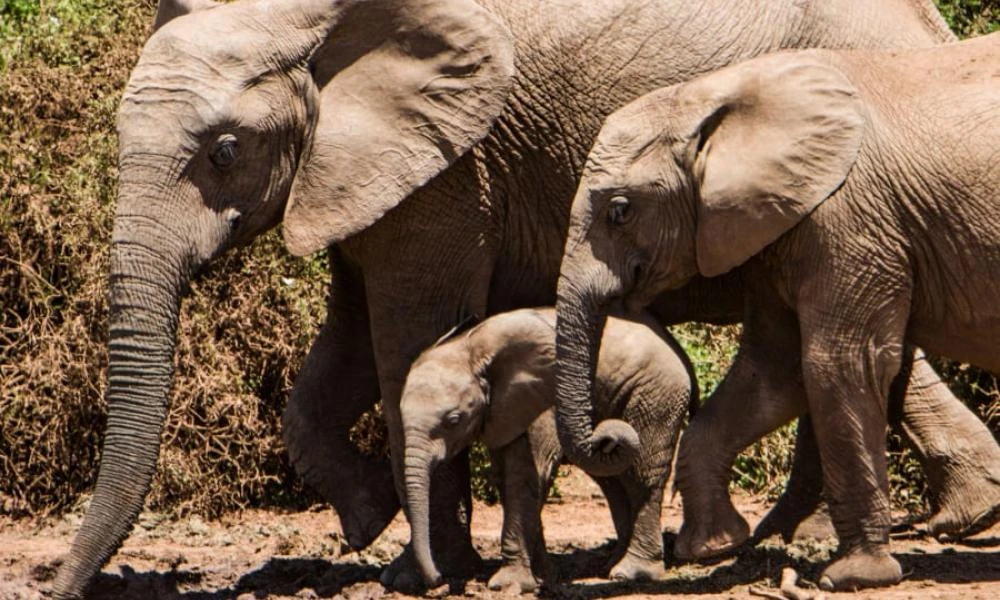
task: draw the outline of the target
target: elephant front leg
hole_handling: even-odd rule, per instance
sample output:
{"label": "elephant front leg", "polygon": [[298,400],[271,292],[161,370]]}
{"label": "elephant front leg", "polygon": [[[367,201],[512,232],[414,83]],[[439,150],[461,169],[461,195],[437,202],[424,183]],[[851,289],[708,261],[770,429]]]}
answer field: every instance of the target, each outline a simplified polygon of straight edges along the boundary
{"label": "elephant front leg", "polygon": [[746,319],[740,350],[728,374],[715,392],[705,403],[681,437],[677,466],[676,485],[683,498],[684,520],[674,546],[675,557],[689,560],[716,557],[730,552],[749,538],[749,526],[733,505],[728,490],[732,463],[739,452],[771,431],[806,412],[801,383],[796,369],[799,355],[798,328],[793,315],[785,312],[770,311]]}
{"label": "elephant front leg", "polygon": [[[404,449],[399,403],[405,378],[412,362],[420,352],[428,347],[444,332],[455,325],[455,318],[438,324],[434,322],[435,314],[444,302],[439,298],[429,300],[430,305],[408,306],[403,302],[391,305],[384,301],[371,304],[373,337],[396,488],[401,497],[405,497],[402,482],[402,460]],[[473,576],[480,569],[482,562],[472,542],[470,530],[472,507],[468,453],[463,452],[451,460],[440,463],[432,477],[430,505],[430,527],[431,549],[435,562],[445,577],[466,578]],[[422,586],[422,577],[410,552],[404,552],[384,570],[380,579],[387,587],[407,591]],[[479,306],[469,312],[483,314],[483,307]],[[462,312],[457,309],[449,313],[456,315]],[[409,318],[400,320],[402,314]]]}
{"label": "elephant front leg", "polygon": [[490,590],[510,590],[522,593],[534,592],[541,584],[555,580],[555,572],[547,557],[541,519],[541,510],[558,462],[559,452],[553,425],[549,434],[540,436],[530,428],[528,432],[493,454],[495,459],[494,467],[501,473],[500,489],[504,515],[501,538],[501,568],[489,579],[488,586]]}
{"label": "elephant front leg", "polygon": [[847,590],[896,584],[902,577],[900,565],[889,553],[890,509],[886,454],[887,404],[890,386],[902,363],[905,317],[886,293],[879,298],[888,300],[883,310],[871,310],[871,305],[865,305],[866,314],[843,306],[814,308],[802,315],[803,353],[803,375],[823,467],[824,491],[840,542],[838,556],[823,572],[819,584],[826,590]]}
{"label": "elephant front leg", "polygon": [[394,489],[390,461],[362,455],[349,438],[349,432],[360,416],[375,405],[380,395],[372,345],[365,292],[358,273],[349,267],[336,248],[330,250],[330,267],[333,275],[326,322],[298,374],[283,416],[283,434],[291,462],[301,477],[333,505],[348,543],[356,550],[368,546],[384,529],[397,513],[400,505]]}

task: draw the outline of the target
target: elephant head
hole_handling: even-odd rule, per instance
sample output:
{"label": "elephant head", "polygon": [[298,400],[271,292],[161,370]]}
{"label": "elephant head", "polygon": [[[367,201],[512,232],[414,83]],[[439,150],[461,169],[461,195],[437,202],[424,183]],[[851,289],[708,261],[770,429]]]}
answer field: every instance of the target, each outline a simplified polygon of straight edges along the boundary
{"label": "elephant head", "polygon": [[411,526],[413,551],[428,586],[437,586],[442,579],[432,557],[430,545],[429,501],[431,477],[437,464],[453,458],[479,438],[488,448],[498,448],[506,445],[525,432],[539,414],[551,407],[553,348],[552,321],[542,322],[534,311],[523,310],[498,315],[460,336],[438,344],[418,356],[407,377],[401,399],[401,417],[405,442],[404,466],[407,516]]}
{"label": "elephant head", "polygon": [[560,440],[569,458],[587,470],[604,469],[625,461],[593,450],[598,434],[591,435],[590,400],[603,320],[611,302],[622,302],[630,311],[645,307],[665,291],[679,288],[696,276],[711,277],[726,273],[751,258],[792,228],[840,187],[858,156],[866,118],[856,91],[842,73],[822,61],[822,53],[777,54],[729,67],[690,82],[656,90],[623,107],[607,119],[588,158],[572,207],[570,227],[557,290],[557,403]]}
{"label": "elephant head", "polygon": [[168,406],[180,298],[191,276],[226,249],[246,243],[281,222],[289,250],[300,255],[328,246],[364,229],[482,139],[505,104],[513,76],[513,51],[508,30],[471,0],[252,0],[220,5],[209,0],[162,0],[149,38],[125,88],[118,117],[120,177],[110,273],[109,416],[100,469],[91,507],[54,585],[57,597],[75,597],[126,537],[141,507],[156,468],[160,434]]}

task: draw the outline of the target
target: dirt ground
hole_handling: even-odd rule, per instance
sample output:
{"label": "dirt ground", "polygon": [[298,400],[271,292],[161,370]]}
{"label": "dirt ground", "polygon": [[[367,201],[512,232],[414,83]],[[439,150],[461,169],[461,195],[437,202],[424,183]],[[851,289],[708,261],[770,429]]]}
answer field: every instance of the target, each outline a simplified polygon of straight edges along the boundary
{"label": "dirt ground", "polygon": [[[208,523],[197,517],[171,521],[153,513],[144,513],[132,534],[93,586],[93,599],[191,600],[340,598],[362,600],[400,598],[403,594],[388,592],[378,583],[379,572],[403,547],[410,535],[401,515],[370,548],[356,554],[345,549],[336,520],[328,508],[294,514],[248,511]],[[806,582],[815,581],[833,545],[829,542],[785,545],[776,539],[712,565],[680,564],[668,555],[681,520],[679,499],[665,499],[663,519],[668,575],[664,581],[630,585],[602,580],[613,531],[605,503],[595,485],[578,471],[570,469],[558,482],[562,497],[547,504],[543,516],[548,548],[565,582],[544,595],[561,598],[647,597],[752,598],[751,587],[776,593],[782,567],[793,566]],[[923,535],[918,527],[898,527],[892,549],[904,568],[905,580],[892,589],[851,594],[826,594],[826,598],[1000,598],[1000,527],[995,527],[960,545],[945,545]],[[0,598],[5,600],[38,599],[51,584],[60,555],[65,553],[82,518],[78,513],[42,522],[0,520]],[[472,530],[475,542],[485,561],[478,579],[432,592],[435,597],[498,597],[505,594],[488,590],[484,582],[499,565],[500,506],[475,505]],[[739,496],[736,505],[753,525],[766,511],[767,503],[759,498]]]}

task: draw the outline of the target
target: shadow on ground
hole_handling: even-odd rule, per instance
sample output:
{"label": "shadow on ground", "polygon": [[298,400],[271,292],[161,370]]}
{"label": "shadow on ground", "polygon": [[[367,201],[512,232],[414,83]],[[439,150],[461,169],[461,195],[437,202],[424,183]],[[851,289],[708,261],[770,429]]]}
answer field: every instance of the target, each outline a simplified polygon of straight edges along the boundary
{"label": "shadow on ground", "polygon": [[345,588],[357,583],[367,581],[377,582],[380,570],[378,566],[334,563],[326,560],[311,558],[272,558],[259,568],[244,575],[235,584],[226,589],[214,591],[180,591],[179,586],[188,589],[202,582],[203,574],[197,571],[183,570],[138,572],[123,566],[121,575],[101,574],[94,583],[88,596],[94,600],[234,600],[245,593],[261,597],[276,596],[295,596],[305,589],[311,589],[318,598],[331,598],[341,593]]}

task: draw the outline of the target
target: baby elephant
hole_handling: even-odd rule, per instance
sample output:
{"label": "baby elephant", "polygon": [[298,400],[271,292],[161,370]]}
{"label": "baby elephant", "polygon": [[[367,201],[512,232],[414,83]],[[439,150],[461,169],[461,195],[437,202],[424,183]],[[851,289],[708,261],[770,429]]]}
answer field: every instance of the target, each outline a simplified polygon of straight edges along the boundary
{"label": "baby elephant", "polygon": [[[886,464],[887,397],[914,344],[942,355],[1000,372],[1000,65],[1000,33],[963,42],[904,52],[794,52],[763,56],[642,97],[608,118],[590,155],[574,203],[559,287],[558,403],[569,424],[586,400],[590,339],[596,328],[574,333],[573,325],[599,322],[594,312],[611,297],[622,297],[627,307],[640,308],[699,274],[709,278],[739,267],[747,287],[741,350],[725,382],[751,389],[781,389],[782,382],[763,380],[767,361],[801,355],[800,375],[808,403],[799,403],[789,394],[715,394],[697,414],[680,445],[676,480],[687,510],[692,497],[724,497],[725,479],[705,475],[734,456],[728,452],[808,411],[821,453],[824,491],[840,541],[840,553],[820,578],[822,587],[840,589],[893,584],[901,579],[901,566],[889,553],[890,508]],[[702,529],[686,515],[677,543],[683,549],[691,531]],[[589,460],[588,444],[566,445],[568,455]],[[697,518],[716,523],[724,519],[701,511]],[[587,427],[576,427],[572,440],[588,435]],[[993,514],[975,520],[993,523]]]}
{"label": "baby elephant", "polygon": [[[455,456],[479,438],[490,450],[500,471],[503,509],[502,567],[489,581],[491,590],[516,585],[528,592],[550,576],[540,518],[542,506],[561,456],[552,407],[554,398],[555,318],[554,309],[527,309],[496,315],[457,337],[443,341],[423,353],[412,366],[403,390],[401,411],[405,440],[405,474],[408,516],[412,533],[412,547],[427,585],[436,586],[441,579],[430,552],[428,508],[431,475],[436,465]],[[595,478],[607,497],[618,538],[610,572],[611,578],[635,580],[660,578],[664,571],[660,515],[663,490],[671,468],[676,439],[686,413],[697,405],[697,390],[689,362],[674,340],[653,320],[645,316],[636,321],[608,317],[597,372],[594,417],[623,419],[637,431],[641,448],[631,468],[616,477]]]}

